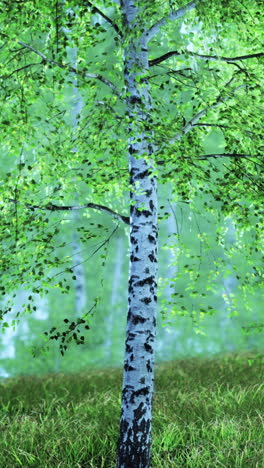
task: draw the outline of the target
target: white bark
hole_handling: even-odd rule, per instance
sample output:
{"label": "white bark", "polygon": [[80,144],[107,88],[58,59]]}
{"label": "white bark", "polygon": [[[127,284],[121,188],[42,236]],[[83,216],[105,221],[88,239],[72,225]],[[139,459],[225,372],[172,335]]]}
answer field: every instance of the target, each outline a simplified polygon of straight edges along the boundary
{"label": "white bark", "polygon": [[119,446],[117,468],[148,468],[150,459],[151,430],[152,420],[152,402],[154,375],[154,345],[156,328],[157,274],[157,187],[156,179],[152,174],[152,166],[148,159],[152,155],[151,135],[146,127],[148,122],[151,106],[147,83],[143,85],[135,79],[141,75],[148,69],[148,56],[147,41],[133,36],[133,32],[139,25],[135,24],[138,11],[132,0],[125,0],[123,4],[123,12],[128,38],[128,44],[125,50],[125,80],[128,93],[128,113],[130,117],[130,135],[128,143],[131,191],[130,232],[129,305],[127,323],[125,360],[124,365],[123,388]]}

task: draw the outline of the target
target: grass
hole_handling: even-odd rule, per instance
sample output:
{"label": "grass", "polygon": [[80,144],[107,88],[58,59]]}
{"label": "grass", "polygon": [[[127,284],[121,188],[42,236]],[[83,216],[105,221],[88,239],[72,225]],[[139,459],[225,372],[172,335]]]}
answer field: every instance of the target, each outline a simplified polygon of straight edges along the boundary
{"label": "grass", "polygon": [[[208,360],[193,359],[157,365],[153,429],[152,468],[264,468],[264,383],[263,356],[259,355],[255,362],[250,366],[249,355],[230,355]],[[109,369],[104,371],[88,371],[84,374],[68,375],[51,375],[44,377],[22,377],[0,382],[0,466],[7,468],[115,468],[116,448],[120,411],[120,393],[122,374],[120,369]]]}

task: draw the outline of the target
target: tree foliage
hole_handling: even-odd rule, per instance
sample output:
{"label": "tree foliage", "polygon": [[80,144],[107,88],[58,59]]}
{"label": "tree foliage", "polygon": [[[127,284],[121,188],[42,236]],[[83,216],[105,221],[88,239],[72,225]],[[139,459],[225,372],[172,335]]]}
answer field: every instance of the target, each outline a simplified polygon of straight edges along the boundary
{"label": "tree foliage", "polygon": [[[58,287],[66,292],[74,272],[65,251],[66,241],[61,241],[59,234],[74,204],[74,193],[88,209],[82,211],[85,220],[90,217],[89,204],[106,209],[110,213],[127,217],[129,204],[129,178],[126,153],[129,117],[126,110],[127,92],[124,81],[123,58],[124,49],[131,36],[149,35],[149,69],[137,77],[139,86],[149,85],[152,102],[151,116],[143,124],[143,130],[153,131],[154,171],[160,183],[172,183],[176,199],[192,205],[198,197],[202,200],[204,213],[217,211],[231,218],[240,230],[240,249],[244,249],[249,261],[249,273],[244,282],[259,285],[262,280],[259,252],[263,241],[263,175],[262,142],[263,50],[260,41],[263,10],[259,1],[248,2],[215,0],[211,5],[201,1],[185,4],[164,1],[140,2],[139,28],[128,33],[118,2],[79,2],[74,0],[63,2],[1,2],[1,17],[1,123],[1,189],[2,201],[1,244],[1,292],[9,297],[18,284],[37,293],[45,293],[52,287]],[[73,131],[69,108],[75,103],[72,88],[75,81],[85,104],[78,118],[78,128]],[[222,150],[216,153],[206,151],[204,142],[209,138],[219,139]],[[103,227],[95,229],[91,224],[85,233],[86,239],[103,234]],[[70,47],[78,50],[76,67],[72,66],[69,59]],[[34,307],[30,298],[24,308],[30,311]],[[11,306],[2,309],[3,315]],[[78,140],[78,152],[74,149]],[[176,15],[183,10],[185,14]]]}

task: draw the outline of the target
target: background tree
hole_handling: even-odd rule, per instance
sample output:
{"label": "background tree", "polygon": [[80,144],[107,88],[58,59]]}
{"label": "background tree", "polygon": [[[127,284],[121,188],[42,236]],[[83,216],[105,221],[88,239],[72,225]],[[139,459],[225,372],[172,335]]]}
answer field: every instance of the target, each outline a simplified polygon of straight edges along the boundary
{"label": "background tree", "polygon": [[[130,225],[130,244],[129,303],[118,463],[119,467],[149,467],[157,290],[157,179],[162,183],[172,181],[175,200],[191,205],[195,198],[210,195],[212,201],[204,200],[203,211],[217,210],[226,216],[232,214],[233,221],[241,233],[241,246],[249,245],[249,269],[244,278],[245,285],[251,280],[252,286],[261,281],[258,257],[263,221],[260,199],[263,186],[261,175],[261,93],[263,77],[259,62],[263,54],[259,47],[260,27],[263,14],[260,3],[255,1],[248,5],[235,0],[227,4],[221,0],[214,1],[210,8],[204,1],[190,2],[185,5],[162,1],[148,2],[125,0],[119,5],[115,2],[88,2],[84,5],[72,0],[64,3],[70,13],[65,15],[57,2],[16,2],[3,4],[1,12],[1,64],[3,115],[2,122],[2,155],[11,162],[3,170],[1,188],[3,192],[2,253],[2,292],[9,295],[18,283],[38,294],[58,287],[66,294],[76,277],[66,249],[67,239],[59,243],[59,234],[68,213],[74,210],[94,209],[106,212],[118,221],[112,230],[99,224],[84,231],[86,239],[100,235],[105,237],[91,255],[106,247],[121,221]],[[87,311],[84,316],[72,322],[65,331],[51,329],[49,337],[60,341],[63,354],[69,341],[84,342],[82,327],[87,326]],[[73,84],[77,84],[83,104],[78,117],[78,129],[72,125],[72,118],[65,108],[65,95],[72,92]],[[209,129],[222,143],[223,150],[220,154],[201,151]],[[195,295],[195,284],[199,278],[190,265],[185,266],[190,279],[189,294]],[[175,291],[171,305],[176,302],[176,308],[186,312],[185,297],[179,299]],[[69,62],[67,48],[79,48],[75,67]],[[71,34],[62,45],[59,38],[61,27],[71,28]],[[194,317],[206,312],[199,301],[192,311]],[[34,311],[32,295],[28,295],[24,310]],[[76,193],[84,202],[80,205],[72,204]],[[7,304],[2,316],[12,308]],[[58,249],[64,249],[64,254],[57,256]],[[130,222],[127,212],[130,206]]]}

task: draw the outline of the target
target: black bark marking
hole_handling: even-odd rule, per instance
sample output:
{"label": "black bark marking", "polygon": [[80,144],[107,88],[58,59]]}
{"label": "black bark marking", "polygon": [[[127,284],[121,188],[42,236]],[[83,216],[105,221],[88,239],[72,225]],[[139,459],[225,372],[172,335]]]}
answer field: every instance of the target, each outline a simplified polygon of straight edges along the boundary
{"label": "black bark marking", "polygon": [[[149,466],[150,444],[148,436],[150,429],[150,421],[143,418],[140,424],[138,424],[139,419],[138,417],[138,421],[134,420],[132,429],[129,427],[129,423],[125,419],[121,419],[121,434],[124,434],[125,438],[123,441],[120,437],[118,460],[119,464],[128,468],[143,467]],[[136,437],[140,430],[141,436],[138,438]]]}
{"label": "black bark marking", "polygon": [[136,208],[135,209],[135,215],[136,217],[145,216],[147,218],[151,216],[153,214],[150,211],[146,210],[140,210]]}
{"label": "black bark marking", "polygon": [[157,263],[157,259],[156,258],[153,254],[154,252],[152,254],[148,255],[148,259],[149,258],[151,262],[153,262]]}
{"label": "black bark marking", "polygon": [[154,295],[154,301],[157,302],[157,295]]}
{"label": "black bark marking", "polygon": [[153,211],[154,207],[153,201],[151,200],[150,199],[149,206],[151,211]]}
{"label": "black bark marking", "polygon": [[151,346],[147,343],[145,343],[144,346],[145,350],[150,353],[153,354],[153,350],[152,346]]}
{"label": "black bark marking", "polygon": [[149,268],[146,268],[144,271],[144,273],[149,274],[149,270],[150,272]]}
{"label": "black bark marking", "polygon": [[148,189],[147,191],[146,189],[146,196],[149,197],[152,195],[153,191],[152,189]]}
{"label": "black bark marking", "polygon": [[131,104],[137,104],[135,103],[142,104],[142,101],[140,97],[135,95],[131,95],[133,96],[130,96],[129,100]]}
{"label": "black bark marking", "polygon": [[146,319],[139,315],[134,315],[131,320],[133,321],[131,322],[135,325],[136,325],[140,323],[142,324],[146,322],[147,319]]}
{"label": "black bark marking", "polygon": [[141,172],[137,172],[139,173],[135,174],[134,178],[135,180],[140,179],[142,180],[143,179],[150,176],[150,172],[149,169],[147,169]]}
{"label": "black bark marking", "polygon": [[152,369],[151,362],[152,361],[148,360],[146,366],[148,372],[152,372]]}
{"label": "black bark marking", "polygon": [[130,356],[130,361],[133,361],[134,359],[134,357],[133,352]]}
{"label": "black bark marking", "polygon": [[145,377],[142,377],[140,380],[141,385],[142,384],[145,384]]}
{"label": "black bark marking", "polygon": [[133,339],[132,340],[136,337],[136,334],[132,332],[129,332],[128,339],[129,340]]}
{"label": "black bark marking", "polygon": [[136,368],[132,366],[131,366],[127,363],[125,363],[124,368],[125,371],[131,371],[136,370]]}
{"label": "black bark marking", "polygon": [[138,275],[132,275],[129,280],[130,285],[133,281],[134,281],[140,278],[139,277]]}
{"label": "black bark marking", "polygon": [[147,284],[149,285],[153,285],[154,282],[155,284],[154,277],[155,276],[150,276],[142,280],[138,281],[134,283],[134,286],[141,286],[141,287]]}
{"label": "black bark marking", "polygon": [[137,245],[137,241],[138,242],[136,237],[135,237],[131,234],[130,238],[131,242],[131,244],[135,245],[136,243]]}
{"label": "black bark marking", "polygon": [[153,341],[155,337],[156,336],[152,333],[151,332],[150,330],[147,330],[147,334],[148,332],[149,334],[146,340],[147,344],[151,339]]}
{"label": "black bark marking", "polygon": [[152,299],[149,297],[144,297],[144,298],[140,300],[142,302],[147,305],[148,304],[152,302]]}
{"label": "black bark marking", "polygon": [[148,237],[149,242],[151,243],[155,243],[156,242],[156,238],[153,236],[149,234]]}
{"label": "black bark marking", "polygon": [[132,254],[130,257],[130,261],[133,262],[141,261],[140,260],[140,258],[136,257]]}
{"label": "black bark marking", "polygon": [[126,388],[124,388],[122,393],[124,394],[122,395],[125,395],[129,392],[133,391],[134,387],[133,385],[129,385],[129,384],[124,387]]}
{"label": "black bark marking", "polygon": [[[130,154],[132,154],[136,153],[136,149],[132,146],[134,145],[130,145],[129,148],[129,150],[128,150]],[[132,170],[131,171],[132,173]]]}
{"label": "black bark marking", "polygon": [[146,412],[146,408],[144,408],[144,405],[142,401],[139,406],[134,411],[135,418],[137,421],[141,419],[144,415]]}
{"label": "black bark marking", "polygon": [[127,353],[131,353],[133,351],[133,347],[128,344],[126,344],[126,351]]}
{"label": "black bark marking", "polygon": [[[145,396],[150,394],[150,388],[149,386],[145,386],[140,389],[135,391],[134,393],[134,397],[137,397],[141,395]],[[143,404],[142,402],[141,404]],[[144,412],[145,414],[145,411]]]}

